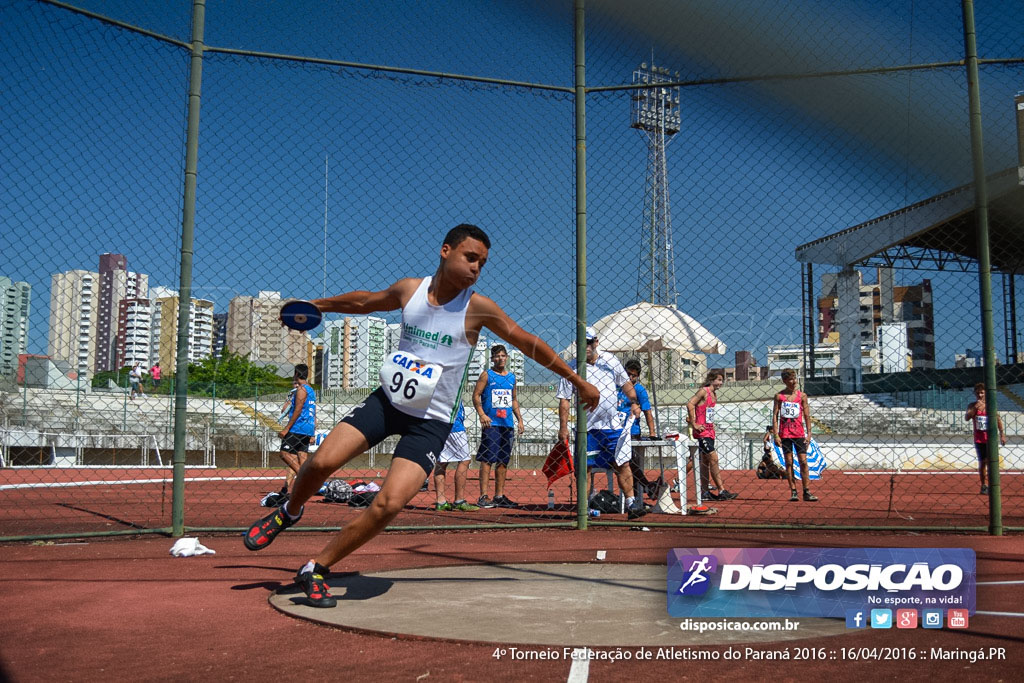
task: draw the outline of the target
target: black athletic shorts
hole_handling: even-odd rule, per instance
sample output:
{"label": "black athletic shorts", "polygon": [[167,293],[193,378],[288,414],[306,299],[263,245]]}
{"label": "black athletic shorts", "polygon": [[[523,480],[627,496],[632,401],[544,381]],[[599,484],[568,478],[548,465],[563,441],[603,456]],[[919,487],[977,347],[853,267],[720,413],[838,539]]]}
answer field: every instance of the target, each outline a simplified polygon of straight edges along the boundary
{"label": "black athletic shorts", "polygon": [[398,434],[401,438],[395,448],[394,457],[411,460],[422,467],[429,476],[453,426],[444,421],[409,416],[393,406],[381,387],[373,392],[347,416],[341,421],[353,426],[363,434],[371,447],[377,445],[388,436]]}
{"label": "black athletic shorts", "polygon": [[983,443],[975,442],[974,446],[979,463],[986,463],[988,459],[988,453],[987,442]]}
{"label": "black athletic shorts", "polygon": [[706,437],[699,437],[697,440],[697,444],[700,454],[707,455],[716,450],[714,438]]}
{"label": "black athletic shorts", "polygon": [[780,440],[783,454],[796,452],[798,454],[808,454],[808,440],[804,438],[782,438]]}
{"label": "black athletic shorts", "polygon": [[312,437],[309,435],[303,435],[292,432],[288,432],[281,441],[280,451],[292,453],[301,453],[308,452],[309,443]]}

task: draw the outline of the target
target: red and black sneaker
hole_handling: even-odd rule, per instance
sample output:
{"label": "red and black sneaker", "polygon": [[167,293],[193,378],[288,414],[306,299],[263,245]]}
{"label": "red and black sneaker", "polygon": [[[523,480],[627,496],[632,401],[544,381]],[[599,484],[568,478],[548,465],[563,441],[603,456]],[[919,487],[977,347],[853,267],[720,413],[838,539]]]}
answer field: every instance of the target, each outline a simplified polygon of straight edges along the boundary
{"label": "red and black sneaker", "polygon": [[270,514],[254,523],[244,535],[244,546],[251,551],[258,551],[268,546],[280,532],[298,522],[302,515],[302,510],[297,518],[291,519],[284,511],[283,505]]}
{"label": "red and black sneaker", "polygon": [[305,565],[295,577],[296,584],[303,588],[310,605],[317,608],[330,608],[336,606],[337,600],[330,593],[325,579],[329,574],[328,568],[318,563],[308,570]]}

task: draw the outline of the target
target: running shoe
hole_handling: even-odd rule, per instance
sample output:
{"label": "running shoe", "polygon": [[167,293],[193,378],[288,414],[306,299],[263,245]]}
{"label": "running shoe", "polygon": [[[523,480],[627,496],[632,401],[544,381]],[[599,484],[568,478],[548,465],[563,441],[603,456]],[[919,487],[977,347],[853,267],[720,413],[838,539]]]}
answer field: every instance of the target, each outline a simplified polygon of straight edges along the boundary
{"label": "running shoe", "polygon": [[503,508],[517,508],[519,505],[502,494],[501,496],[497,496],[492,500],[494,507]]}
{"label": "running shoe", "polygon": [[799,498],[797,489],[791,489],[791,495],[790,502],[795,502],[799,501]]}
{"label": "running shoe", "polygon": [[477,504],[479,508],[483,508],[487,509],[495,507],[495,503],[489,498],[485,495],[479,497]]}
{"label": "running shoe", "polygon": [[453,509],[453,505],[447,501],[443,503],[437,503],[435,506],[435,511],[450,511]]}
{"label": "running shoe", "polygon": [[293,520],[284,512],[284,505],[273,512],[252,524],[244,536],[244,546],[251,551],[258,551],[268,546],[280,532],[298,522],[302,516],[301,510],[299,516]]}
{"label": "running shoe", "polygon": [[729,491],[724,489],[720,489],[717,500],[724,501],[732,500],[738,498],[738,494]]}
{"label": "running shoe", "polygon": [[337,600],[330,593],[325,579],[329,574],[329,569],[317,563],[310,571],[299,571],[295,578],[295,583],[303,588],[310,605],[317,608],[330,608],[336,606]]}
{"label": "running shoe", "polygon": [[633,506],[627,509],[627,519],[630,520],[639,519],[647,514],[647,508],[639,499]]}
{"label": "running shoe", "polygon": [[283,503],[281,499],[282,495],[278,492],[269,492],[261,499],[260,503],[261,507],[276,508],[280,507]]}
{"label": "running shoe", "polygon": [[819,499],[808,490],[806,488],[803,492],[803,500],[809,502],[817,502]]}
{"label": "running shoe", "polygon": [[716,501],[727,500],[720,496],[720,495],[709,490],[705,490],[701,495],[702,500],[712,500]]}
{"label": "running shoe", "polygon": [[427,492],[429,489],[429,479],[425,479],[420,489],[420,492]]}
{"label": "running shoe", "polygon": [[987,486],[981,486],[980,493],[980,495],[988,495],[989,493],[989,487]]}
{"label": "running shoe", "polygon": [[478,506],[470,504],[465,500],[457,501],[451,504],[451,510],[454,511],[471,512],[479,510]]}

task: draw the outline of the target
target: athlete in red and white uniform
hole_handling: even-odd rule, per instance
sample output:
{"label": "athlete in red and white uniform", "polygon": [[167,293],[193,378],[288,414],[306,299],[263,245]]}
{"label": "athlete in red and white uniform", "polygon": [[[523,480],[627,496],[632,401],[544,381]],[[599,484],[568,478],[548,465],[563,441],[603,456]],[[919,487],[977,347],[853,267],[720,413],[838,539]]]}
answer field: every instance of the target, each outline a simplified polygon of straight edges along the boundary
{"label": "athlete in red and white uniform", "polygon": [[[974,443],[978,461],[978,469],[981,486],[980,494],[985,495],[989,494],[988,477],[988,419],[986,411],[986,393],[984,383],[977,383],[974,388],[974,393],[977,400],[968,406],[965,419],[973,422],[973,429]],[[997,417],[997,424],[1001,445],[1006,445],[1006,440],[1002,420]]]}
{"label": "athlete in red and white uniform", "polygon": [[809,471],[807,461],[807,455],[811,432],[811,418],[806,394],[797,390],[797,376],[795,370],[787,369],[782,372],[781,378],[786,388],[775,396],[773,407],[773,427],[775,443],[781,447],[785,461],[787,477],[791,491],[791,501],[799,501],[795,480],[792,452],[796,451],[799,464],[803,489],[803,500],[813,502],[819,499],[809,491]]}
{"label": "athlete in red and white uniform", "polygon": [[[716,391],[724,382],[724,373],[718,370],[712,370],[707,375],[703,385],[687,404],[688,417],[687,422],[692,431],[701,455],[701,480],[703,489],[702,498],[711,500],[722,501],[736,499],[738,495],[725,489],[720,473],[718,456],[715,444],[715,415],[717,403]],[[715,493],[710,490],[712,481],[719,492]]]}

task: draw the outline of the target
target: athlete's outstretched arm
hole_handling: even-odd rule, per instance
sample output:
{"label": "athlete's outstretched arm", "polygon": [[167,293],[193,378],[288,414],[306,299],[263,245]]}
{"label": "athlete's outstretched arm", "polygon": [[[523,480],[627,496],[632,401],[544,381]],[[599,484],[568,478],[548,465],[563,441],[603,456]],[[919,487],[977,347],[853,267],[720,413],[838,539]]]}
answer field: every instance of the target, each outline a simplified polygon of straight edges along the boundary
{"label": "athlete's outstretched arm", "polygon": [[400,280],[384,290],[378,291],[354,291],[327,298],[316,299],[312,301],[323,313],[334,313],[365,314],[376,312],[396,310],[404,306],[419,284],[420,280],[415,278],[407,278]]}
{"label": "athlete's outstretched arm", "polygon": [[538,337],[524,330],[503,311],[493,300],[478,294],[474,294],[467,312],[467,328],[487,327],[505,341],[520,349],[528,356],[546,368],[567,379],[577,390],[581,403],[589,410],[596,408],[600,397],[597,388],[585,381],[558,356],[551,347]]}

